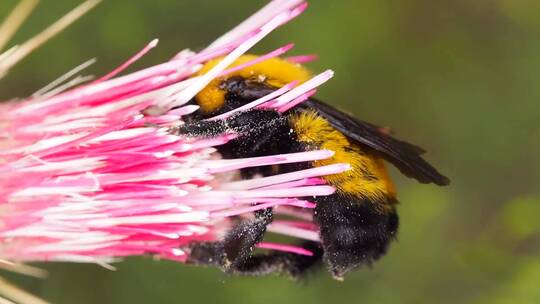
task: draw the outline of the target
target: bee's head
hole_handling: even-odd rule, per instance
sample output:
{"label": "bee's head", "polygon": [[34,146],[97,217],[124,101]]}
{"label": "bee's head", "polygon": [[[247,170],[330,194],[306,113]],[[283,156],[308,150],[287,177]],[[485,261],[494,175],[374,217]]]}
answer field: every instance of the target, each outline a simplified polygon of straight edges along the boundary
{"label": "bee's head", "polygon": [[[283,86],[293,81],[303,82],[309,79],[311,75],[309,71],[304,67],[298,64],[279,58],[271,58],[222,77],[216,78],[206,87],[196,95],[195,100],[200,107],[201,115],[206,116],[220,114],[241,106],[246,103],[264,96],[278,88]],[[254,55],[243,55],[232,64],[231,67],[243,64],[252,61],[258,57]],[[222,58],[218,58],[206,63],[198,73],[200,75],[204,74],[216,65]]]}

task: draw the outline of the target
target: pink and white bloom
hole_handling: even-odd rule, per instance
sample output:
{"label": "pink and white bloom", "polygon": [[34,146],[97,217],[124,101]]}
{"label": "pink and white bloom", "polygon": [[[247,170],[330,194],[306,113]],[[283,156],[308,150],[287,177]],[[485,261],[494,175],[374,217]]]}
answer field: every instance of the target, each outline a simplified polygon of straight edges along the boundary
{"label": "pink and white bloom", "polygon": [[[331,194],[335,190],[319,177],[342,172],[349,167],[344,163],[267,177],[239,181],[236,176],[239,169],[258,166],[318,160],[330,157],[333,152],[325,150],[242,159],[221,159],[214,148],[235,138],[236,134],[223,134],[214,138],[190,138],[172,133],[170,129],[182,123],[182,117],[197,110],[198,106],[186,104],[214,78],[229,73],[238,68],[228,68],[235,60],[272,31],[299,15],[307,6],[302,0],[275,0],[200,52],[181,51],[169,61],[123,76],[116,75],[157,45],[157,40],[152,41],[142,50],[112,72],[96,80],[68,90],[66,88],[82,81],[80,77],[69,79],[89,64],[84,64],[25,100],[0,104],[0,260],[19,262],[34,261],[67,261],[106,264],[126,256],[149,254],[163,258],[184,261],[188,254],[181,249],[191,242],[216,241],[230,229],[233,216],[250,216],[254,210],[275,207],[275,213],[295,216],[298,220],[276,221],[269,226],[269,231],[301,239],[318,240],[318,230],[311,220],[312,203],[301,198]],[[317,87],[332,77],[332,71],[327,71],[302,84],[292,83],[246,106],[211,119],[219,119],[253,107],[262,107],[285,111],[314,94]],[[309,251],[290,245],[262,242],[257,246],[270,250],[280,250],[309,255]],[[204,62],[220,56],[226,57],[207,73],[201,76],[194,76]],[[287,45],[265,55],[257,60],[280,56],[293,46]],[[297,56],[290,59],[299,62],[311,60],[313,56]]]}

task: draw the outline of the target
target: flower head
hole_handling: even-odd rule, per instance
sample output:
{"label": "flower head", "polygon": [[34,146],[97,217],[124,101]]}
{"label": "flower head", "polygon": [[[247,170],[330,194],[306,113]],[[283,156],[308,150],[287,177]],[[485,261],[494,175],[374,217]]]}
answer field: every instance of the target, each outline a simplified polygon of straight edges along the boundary
{"label": "flower head", "polygon": [[[246,180],[236,178],[239,169],[259,166],[319,160],[330,157],[333,152],[324,150],[240,159],[221,159],[214,148],[237,137],[233,132],[210,138],[192,138],[170,132],[182,122],[184,116],[197,111],[198,106],[187,103],[215,78],[233,72],[238,69],[285,53],[293,45],[288,45],[238,66],[230,67],[232,63],[273,30],[299,15],[307,5],[301,0],[284,1],[276,0],[271,2],[257,13],[198,53],[184,50],[168,61],[124,76],[117,76],[122,70],[157,45],[156,39],[121,66],[97,80],[66,90],[85,79],[78,77],[68,80],[90,63],[85,63],[25,100],[1,104],[0,110],[0,259],[12,261],[62,261],[108,263],[125,256],[150,254],[164,258],[185,261],[188,254],[181,249],[190,243],[217,240],[229,230],[234,216],[248,216],[257,210],[276,206],[276,212],[295,216],[297,220],[273,222],[268,231],[310,240],[318,240],[318,234],[307,209],[315,207],[305,197],[331,194],[335,190],[320,179],[322,175],[340,173],[347,169],[346,164],[336,164],[283,174]],[[314,94],[315,88],[333,76],[330,70],[299,84],[293,81],[274,92],[245,106],[211,119],[223,118],[254,107],[262,107],[285,111]],[[263,242],[258,247],[310,255],[309,251],[293,246]],[[218,57],[224,58],[203,74],[196,74],[203,63]],[[302,62],[311,59],[308,55],[290,59]]]}

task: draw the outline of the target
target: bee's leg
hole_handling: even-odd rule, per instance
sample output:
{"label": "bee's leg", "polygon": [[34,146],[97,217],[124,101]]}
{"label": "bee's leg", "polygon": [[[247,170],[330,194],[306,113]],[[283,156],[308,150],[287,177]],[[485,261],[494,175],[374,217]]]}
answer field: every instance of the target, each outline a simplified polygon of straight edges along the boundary
{"label": "bee's leg", "polygon": [[259,254],[253,255],[242,264],[233,269],[231,267],[231,272],[244,275],[259,276],[276,273],[285,274],[294,279],[301,278],[306,272],[308,270],[312,269],[314,265],[318,264],[322,260],[323,251],[318,242],[309,241],[304,243],[301,247],[312,252],[311,256],[285,252],[273,252],[266,254]]}
{"label": "bee's leg", "polygon": [[304,243],[301,247],[311,252],[312,256],[283,252],[274,252],[266,254],[252,254],[255,244],[261,241],[267,226],[272,221],[272,212],[269,208],[261,211],[256,215],[257,218],[253,221],[242,223],[231,230],[227,235],[224,240],[219,242],[197,243],[192,244],[189,249],[190,253],[187,262],[198,265],[217,266],[226,272],[245,275],[260,276],[275,273],[284,273],[295,279],[299,278],[316,264],[321,261],[323,254],[322,248],[318,242],[309,241]]}
{"label": "bee's leg", "polygon": [[191,136],[199,136],[210,137],[219,135],[228,132],[234,132],[243,137],[257,136],[282,127],[288,127],[286,117],[273,110],[267,110],[253,109],[246,111],[237,113],[225,119],[215,120],[200,120],[188,119],[184,124],[169,130],[174,134],[185,134]]}
{"label": "bee's leg", "polygon": [[372,202],[366,199],[348,197],[338,194],[316,198],[317,205],[314,214],[314,219],[320,229],[320,234],[324,255],[323,259],[332,275],[339,280],[349,271],[361,265],[369,265],[386,253],[388,245],[395,237],[398,226],[398,218],[393,206],[389,204],[385,205],[381,202]]}
{"label": "bee's leg", "polygon": [[319,243],[311,241],[303,243],[301,247],[312,252],[312,256],[283,252],[275,252],[264,254],[259,254],[251,255],[240,263],[227,263],[225,256],[223,242],[209,243],[199,243],[191,245],[191,253],[188,262],[199,265],[216,266],[227,272],[236,274],[254,276],[260,276],[272,274],[285,274],[294,279],[300,278],[322,260],[323,252]]}
{"label": "bee's leg", "polygon": [[262,240],[268,224],[270,224],[273,218],[273,213],[271,208],[266,209],[255,212],[255,219],[243,222],[239,224],[228,232],[223,241],[206,243],[195,243],[190,246],[189,250],[190,252],[188,262],[195,264],[213,265],[218,266],[226,271],[237,269],[249,259],[256,244]]}
{"label": "bee's leg", "polygon": [[205,121],[207,120],[195,120],[193,121],[186,121],[184,124],[177,127],[174,127],[169,130],[170,133],[178,135],[182,134],[190,136],[199,137],[211,137],[219,135],[225,133],[227,130],[227,121],[225,120]]}
{"label": "bee's leg", "polygon": [[230,268],[235,269],[246,263],[246,262],[251,256],[255,245],[262,240],[266,231],[267,227],[273,220],[273,212],[271,208],[255,211],[255,219],[238,225],[230,231],[227,234],[223,242],[224,244],[224,250],[226,258],[230,261]]}

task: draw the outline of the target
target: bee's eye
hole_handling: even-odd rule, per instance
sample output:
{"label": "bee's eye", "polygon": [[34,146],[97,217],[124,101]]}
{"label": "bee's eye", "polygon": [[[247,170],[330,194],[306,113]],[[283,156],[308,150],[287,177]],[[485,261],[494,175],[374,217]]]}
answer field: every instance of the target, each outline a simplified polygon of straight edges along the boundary
{"label": "bee's eye", "polygon": [[228,93],[236,94],[241,91],[246,87],[246,81],[243,77],[239,76],[234,76],[224,80],[220,83],[219,88],[227,92]]}
{"label": "bee's eye", "polygon": [[239,101],[243,103],[247,103],[262,97],[276,90],[276,88],[267,84],[264,82],[260,82],[260,77],[245,79],[241,77],[232,77],[222,82],[222,88],[226,93],[226,97],[227,101]]}

